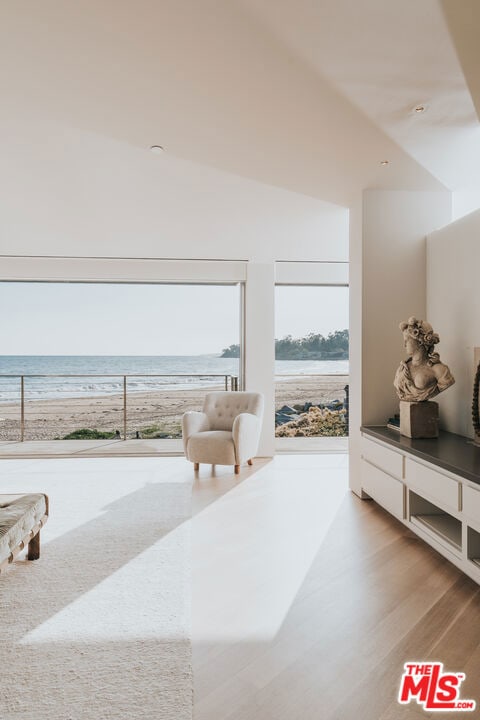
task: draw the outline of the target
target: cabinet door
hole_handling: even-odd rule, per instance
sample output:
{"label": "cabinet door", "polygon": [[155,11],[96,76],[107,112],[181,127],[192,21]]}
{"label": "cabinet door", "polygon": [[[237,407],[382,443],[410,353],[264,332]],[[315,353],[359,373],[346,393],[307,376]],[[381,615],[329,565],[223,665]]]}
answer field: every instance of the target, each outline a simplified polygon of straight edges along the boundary
{"label": "cabinet door", "polygon": [[403,455],[369,439],[363,436],[361,448],[363,458],[373,465],[390,475],[400,480],[403,478]]}
{"label": "cabinet door", "polygon": [[405,468],[405,478],[407,485],[419,494],[439,504],[442,508],[455,511],[459,510],[459,483],[438,471],[430,468],[407,457]]}
{"label": "cabinet door", "polygon": [[384,472],[363,458],[361,463],[362,481],[362,489],[374,500],[397,518],[402,519],[405,517],[404,510],[404,488],[403,483]]}

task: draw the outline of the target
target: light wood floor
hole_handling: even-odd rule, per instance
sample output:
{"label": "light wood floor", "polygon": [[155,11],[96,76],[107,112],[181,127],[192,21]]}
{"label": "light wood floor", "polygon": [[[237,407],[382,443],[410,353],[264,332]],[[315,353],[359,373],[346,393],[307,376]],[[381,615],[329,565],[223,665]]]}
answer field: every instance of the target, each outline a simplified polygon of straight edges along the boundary
{"label": "light wood floor", "polygon": [[[480,702],[480,588],[371,501],[361,501],[346,490],[346,456],[281,457],[243,472],[238,482],[226,473],[211,477],[209,468],[202,468],[194,489],[193,550],[193,629],[196,720],[399,720],[434,717],[415,705],[399,706],[396,699],[404,661],[440,660],[448,670],[467,673],[461,696]],[[480,718],[479,709],[462,717]],[[460,717],[458,713],[441,713],[443,718]]]}

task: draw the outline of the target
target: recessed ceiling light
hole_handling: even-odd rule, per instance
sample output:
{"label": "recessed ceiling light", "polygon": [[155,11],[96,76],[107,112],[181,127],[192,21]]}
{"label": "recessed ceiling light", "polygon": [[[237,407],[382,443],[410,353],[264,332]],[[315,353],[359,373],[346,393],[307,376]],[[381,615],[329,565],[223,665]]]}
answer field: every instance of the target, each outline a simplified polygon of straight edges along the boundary
{"label": "recessed ceiling light", "polygon": [[380,165],[384,166],[388,165],[390,161],[388,160],[382,160],[381,162],[380,160]]}
{"label": "recessed ceiling light", "polygon": [[152,145],[150,148],[150,149],[153,153],[160,154],[164,152],[165,151],[164,147],[163,147],[159,145]]}
{"label": "recessed ceiling light", "polygon": [[420,114],[424,113],[427,109],[427,105],[423,104],[419,104],[413,108],[413,112],[416,114]]}

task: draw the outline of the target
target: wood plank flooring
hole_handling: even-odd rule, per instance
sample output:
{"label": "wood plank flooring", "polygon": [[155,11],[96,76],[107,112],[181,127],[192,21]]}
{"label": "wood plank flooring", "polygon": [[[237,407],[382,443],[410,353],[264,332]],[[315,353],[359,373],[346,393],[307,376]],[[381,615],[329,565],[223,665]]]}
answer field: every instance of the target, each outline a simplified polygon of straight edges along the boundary
{"label": "wood plank flooring", "polygon": [[[436,716],[416,705],[400,706],[396,699],[404,662],[411,660],[441,660],[449,670],[467,672],[461,696],[480,701],[480,588],[372,501],[362,501],[346,490],[346,456],[338,456],[280,457],[242,473],[240,483],[224,475],[211,479],[206,468],[194,489],[193,552],[193,624],[195,692],[195,720],[412,720]],[[459,717],[458,713],[442,713],[442,718]],[[480,717],[480,710],[462,717]]]}

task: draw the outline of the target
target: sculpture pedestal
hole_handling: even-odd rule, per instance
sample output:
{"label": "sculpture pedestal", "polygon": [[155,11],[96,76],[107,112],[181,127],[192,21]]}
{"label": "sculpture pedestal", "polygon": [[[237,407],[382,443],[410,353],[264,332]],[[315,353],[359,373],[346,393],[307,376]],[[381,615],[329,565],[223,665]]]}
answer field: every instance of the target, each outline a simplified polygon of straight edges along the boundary
{"label": "sculpture pedestal", "polygon": [[412,438],[435,438],[439,436],[439,408],[438,403],[431,401],[412,402],[400,401],[400,431],[402,435]]}

